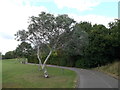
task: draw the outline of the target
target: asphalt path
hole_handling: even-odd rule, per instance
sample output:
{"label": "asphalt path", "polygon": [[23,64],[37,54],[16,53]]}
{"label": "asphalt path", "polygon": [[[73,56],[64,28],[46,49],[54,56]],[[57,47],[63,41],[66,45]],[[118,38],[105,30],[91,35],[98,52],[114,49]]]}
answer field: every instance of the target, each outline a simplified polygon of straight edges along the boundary
{"label": "asphalt path", "polygon": [[118,80],[104,73],[92,70],[81,69],[77,68],[65,67],[52,65],[48,65],[46,66],[52,67],[56,67],[60,68],[69,69],[75,71],[77,74],[78,75],[77,88],[118,88]]}

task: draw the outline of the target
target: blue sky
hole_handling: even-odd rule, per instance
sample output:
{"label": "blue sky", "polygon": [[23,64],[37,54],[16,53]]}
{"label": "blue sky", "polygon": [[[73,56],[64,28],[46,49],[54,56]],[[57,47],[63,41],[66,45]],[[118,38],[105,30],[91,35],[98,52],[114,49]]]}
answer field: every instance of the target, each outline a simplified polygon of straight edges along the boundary
{"label": "blue sky", "polygon": [[97,6],[92,9],[94,10],[88,10],[80,12],[80,11],[74,8],[69,8],[65,7],[61,9],[60,10],[54,2],[50,2],[46,3],[47,2],[44,2],[40,3],[35,3],[31,5],[34,6],[39,6],[37,7],[41,6],[45,6],[47,8],[49,12],[62,14],[67,13],[72,13],[70,12],[80,15],[84,16],[83,15],[91,14],[100,15],[112,17],[117,17],[117,14],[118,10],[117,12],[118,7],[118,3],[114,2],[103,2],[98,5]]}
{"label": "blue sky", "polygon": [[41,11],[43,11],[57,15],[60,14],[68,14],[69,16],[70,17],[74,19],[78,22],[83,21],[88,21],[92,23],[93,24],[102,24],[108,27],[108,23],[112,21],[114,21],[115,18],[118,18],[118,1],[120,0],[1,0],[0,7],[0,11],[1,15],[0,20],[1,27],[0,28],[0,41],[2,42],[0,45],[0,52],[4,53],[11,50],[14,50],[16,47],[20,42],[18,42],[13,38],[15,38],[14,35],[17,31],[23,29],[27,29],[28,23],[27,24],[28,18],[28,17],[34,15],[34,16],[38,15]]}

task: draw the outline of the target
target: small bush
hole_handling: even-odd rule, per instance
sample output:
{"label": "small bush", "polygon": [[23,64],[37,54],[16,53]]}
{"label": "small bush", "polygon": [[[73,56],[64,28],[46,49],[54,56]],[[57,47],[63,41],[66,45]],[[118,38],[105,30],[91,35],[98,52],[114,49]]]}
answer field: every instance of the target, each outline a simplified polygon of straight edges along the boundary
{"label": "small bush", "polygon": [[80,59],[76,61],[75,66],[75,67],[82,68],[86,68],[85,61],[85,59]]}

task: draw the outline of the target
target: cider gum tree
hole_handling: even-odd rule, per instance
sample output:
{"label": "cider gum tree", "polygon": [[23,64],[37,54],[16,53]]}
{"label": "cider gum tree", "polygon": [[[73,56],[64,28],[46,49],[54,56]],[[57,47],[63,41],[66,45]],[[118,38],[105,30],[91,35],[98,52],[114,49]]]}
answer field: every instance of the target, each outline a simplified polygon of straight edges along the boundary
{"label": "cider gum tree", "polygon": [[[69,15],[59,15],[55,17],[54,15],[48,13],[42,12],[36,17],[34,16],[30,17],[28,29],[27,31],[23,30],[19,30],[15,35],[17,40],[21,41],[24,42],[22,41],[27,41],[29,42],[37,48],[37,57],[39,61],[39,69],[43,70],[44,76],[46,78],[48,78],[49,77],[47,71],[46,67],[46,63],[51,55],[53,51],[64,47],[67,45],[67,41],[70,39],[71,33],[76,22],[72,19],[67,16]],[[47,52],[49,52],[45,59],[46,60],[42,60],[45,62],[42,62],[41,57],[42,57],[41,54],[41,50],[45,48],[42,47],[45,46],[47,47],[49,51]]]}

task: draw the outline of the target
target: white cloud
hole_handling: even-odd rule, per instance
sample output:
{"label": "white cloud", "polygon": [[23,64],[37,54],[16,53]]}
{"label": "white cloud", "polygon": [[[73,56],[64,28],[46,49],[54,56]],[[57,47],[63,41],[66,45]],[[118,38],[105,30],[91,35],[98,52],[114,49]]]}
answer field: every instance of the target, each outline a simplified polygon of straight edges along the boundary
{"label": "white cloud", "polygon": [[[47,13],[47,9],[43,6],[36,7],[34,6],[30,6],[28,3],[28,5],[26,4],[25,6],[21,5],[21,2],[14,2],[14,0],[2,0],[0,4],[0,14],[1,12],[0,19],[0,26],[1,24],[0,29],[0,43],[1,41],[0,48],[0,52],[4,53],[10,50],[14,50],[16,47],[18,43],[18,42],[13,39],[12,37],[14,37],[14,34],[19,30],[23,29],[27,29],[28,23],[27,23],[29,16],[35,15],[35,16],[39,14],[42,11],[46,11]],[[11,39],[8,38],[10,37]],[[16,0],[18,1],[20,0]],[[23,1],[25,0],[21,0]]]}
{"label": "white cloud", "polygon": [[89,15],[81,16],[74,14],[67,14],[72,18],[74,18],[77,22],[84,21],[91,22],[92,25],[97,24],[102,24],[106,26],[107,27],[108,27],[108,23],[114,21],[115,18],[111,17],[102,16],[98,15],[91,15],[93,14]]}
{"label": "white cloud", "polygon": [[[13,39],[14,35],[17,31],[22,29],[26,29],[28,25],[27,20],[28,22],[28,17],[34,15],[36,16],[37,15],[42,11],[44,11],[48,12],[46,7],[42,6],[37,7],[32,4],[34,4],[42,2],[55,2],[58,6],[60,8],[68,7],[69,8],[74,8],[80,11],[89,10],[90,10],[94,7],[98,5],[99,3],[107,1],[113,1],[113,0],[1,0],[0,5],[0,38],[0,52],[4,53],[8,51],[13,50],[15,49],[19,42],[18,42]],[[99,24],[103,24],[107,26],[107,24],[109,21],[113,21],[113,18],[103,16],[93,15],[79,16],[75,14],[69,14],[70,17],[74,17],[76,21],[89,21],[93,23],[93,24],[97,23]],[[114,1],[118,1],[119,0],[115,0]]]}
{"label": "white cloud", "polygon": [[94,7],[98,5],[103,2],[117,2],[120,0],[54,0],[55,4],[59,7],[57,8],[64,8],[64,7],[77,9],[77,10],[81,11],[92,10],[93,8]]}
{"label": "white cloud", "polygon": [[101,3],[104,2],[119,2],[119,0],[95,0]]}
{"label": "white cloud", "polygon": [[95,1],[91,0],[93,1],[89,0],[55,0],[53,1],[57,4],[58,8],[64,8],[65,7],[70,8],[74,8],[80,11],[91,10],[92,8],[93,7],[98,5],[99,3],[94,0]]}
{"label": "white cloud", "polygon": [[20,43],[18,42],[13,39],[4,39],[0,37],[0,45],[1,43],[0,48],[0,53],[1,51],[3,55],[4,54],[6,53],[4,52],[11,51],[15,50],[16,46]]}

